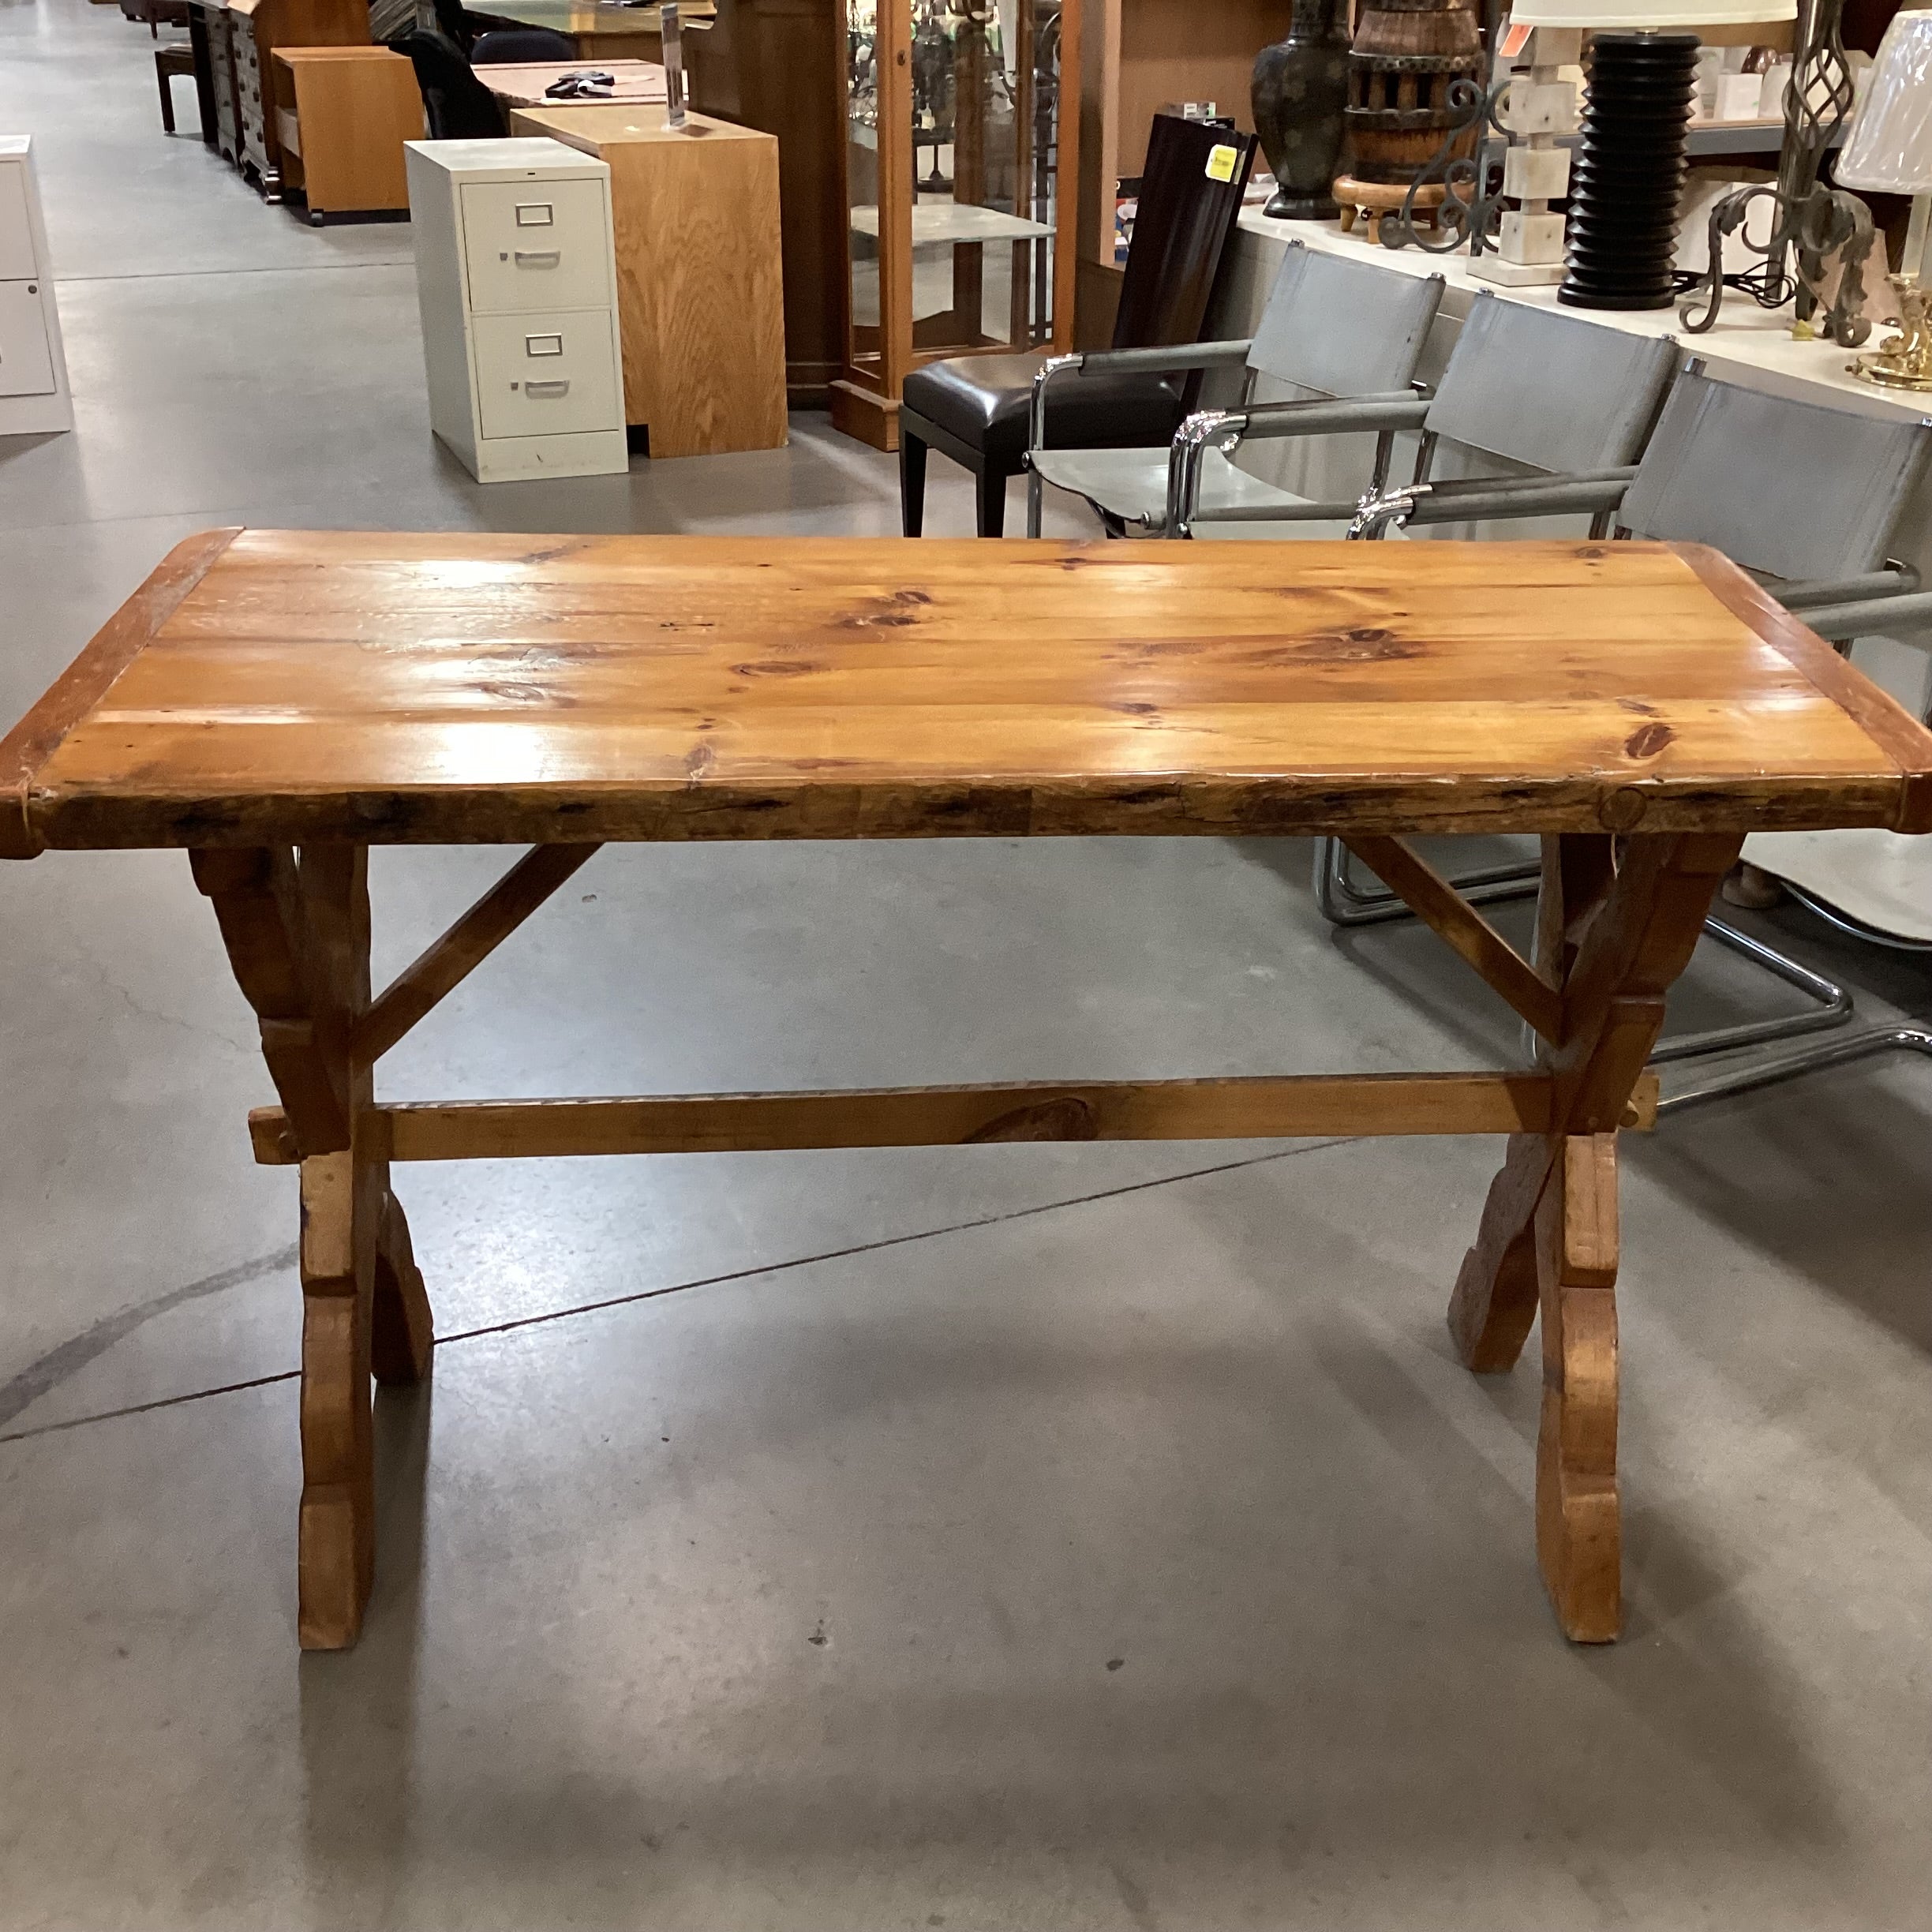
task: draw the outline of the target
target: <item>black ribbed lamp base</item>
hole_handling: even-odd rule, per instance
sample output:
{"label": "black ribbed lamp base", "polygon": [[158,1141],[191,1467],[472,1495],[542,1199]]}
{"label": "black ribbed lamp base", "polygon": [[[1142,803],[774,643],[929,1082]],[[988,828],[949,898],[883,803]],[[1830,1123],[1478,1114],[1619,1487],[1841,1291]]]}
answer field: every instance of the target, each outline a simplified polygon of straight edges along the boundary
{"label": "black ribbed lamp base", "polygon": [[1699,41],[1695,35],[1601,32],[1594,37],[1578,146],[1571,174],[1566,275],[1556,298],[1567,305],[1612,311],[1668,308],[1675,298],[1673,273],[1679,208],[1687,168],[1687,134]]}

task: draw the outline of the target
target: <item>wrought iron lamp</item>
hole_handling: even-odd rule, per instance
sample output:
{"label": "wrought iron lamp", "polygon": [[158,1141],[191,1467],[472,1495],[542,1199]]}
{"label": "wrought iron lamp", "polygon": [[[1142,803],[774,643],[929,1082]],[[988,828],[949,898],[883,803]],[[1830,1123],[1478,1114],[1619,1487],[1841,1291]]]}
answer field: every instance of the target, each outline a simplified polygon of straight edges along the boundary
{"label": "wrought iron lamp", "polygon": [[[1740,289],[1766,309],[1794,303],[1795,335],[1822,334],[1845,346],[1857,346],[1870,333],[1870,322],[1863,313],[1863,267],[1872,234],[1870,212],[1855,197],[1820,183],[1820,163],[1850,114],[1856,92],[1840,32],[1843,0],[1803,0],[1792,76],[1785,90],[1784,132],[1777,184],[1741,187],[1714,204],[1709,223],[1709,258],[1702,297],[1683,304],[1679,317],[1687,331],[1701,334],[1714,326],[1725,287]],[[1731,275],[1723,271],[1723,243],[1732,235],[1763,260],[1758,268]],[[1821,324],[1815,321],[1828,264],[1835,256],[1844,265],[1837,290]],[[1772,209],[1769,233],[1762,245],[1749,238],[1745,223],[1759,202]]]}
{"label": "wrought iron lamp", "polygon": [[1900,334],[1852,364],[1852,373],[1874,385],[1932,392],[1932,325],[1926,312],[1932,293],[1925,279],[1929,234],[1932,234],[1932,11],[1907,11],[1896,14],[1885,29],[1867,92],[1857,110],[1836,171],[1838,181],[1847,187],[1911,195],[1911,217],[1899,273],[1889,278],[1901,306]]}

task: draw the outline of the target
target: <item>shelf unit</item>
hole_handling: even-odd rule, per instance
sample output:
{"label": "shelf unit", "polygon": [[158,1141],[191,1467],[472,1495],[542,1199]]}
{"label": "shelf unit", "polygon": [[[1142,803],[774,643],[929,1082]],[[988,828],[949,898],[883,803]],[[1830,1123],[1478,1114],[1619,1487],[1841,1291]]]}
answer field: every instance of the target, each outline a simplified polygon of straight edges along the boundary
{"label": "shelf unit", "polygon": [[906,375],[927,361],[962,355],[1062,350],[1072,346],[1081,0],[990,0],[958,9],[921,0],[844,0],[840,117],[843,132],[842,271],[845,298],[844,361],[829,398],[836,425],[881,449],[897,448],[899,404]]}

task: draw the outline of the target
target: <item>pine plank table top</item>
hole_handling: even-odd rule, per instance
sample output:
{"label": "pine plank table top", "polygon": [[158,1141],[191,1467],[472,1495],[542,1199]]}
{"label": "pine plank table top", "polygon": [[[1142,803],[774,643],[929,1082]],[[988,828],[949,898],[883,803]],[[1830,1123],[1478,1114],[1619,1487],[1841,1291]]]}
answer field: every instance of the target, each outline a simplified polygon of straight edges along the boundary
{"label": "pine plank table top", "polygon": [[[59,848],[185,847],[259,1032],[277,1103],[249,1118],[256,1159],[299,1169],[302,1339],[296,1628],[306,1648],[353,1644],[371,1598],[376,1511],[371,1384],[419,1382],[432,1363],[432,1312],[394,1176],[415,1162],[1042,1141],[1490,1134],[1507,1144],[1448,1305],[1457,1354],[1476,1372],[1506,1373],[1540,1322],[1543,1376],[1534,1515],[1537,1563],[1560,1628],[1576,1642],[1611,1641],[1621,1621],[1617,1327],[1619,1136],[1655,1118],[1650,1055],[1718,885],[1751,829],[1932,826],[1932,736],[1727,563],[1704,550],[1621,544],[1027,543],[219,532],[182,543],[0,746],[0,857]],[[377,1063],[611,840],[1287,833],[1335,833],[1536,1035],[1534,1063],[1488,1071],[1282,1074],[791,1092],[386,1102]],[[410,841],[521,842],[530,849],[380,994],[371,979],[370,846]],[[1481,831],[1541,833],[1536,942],[1527,957],[1405,840],[1406,833]]]}
{"label": "pine plank table top", "polygon": [[347,837],[369,843],[1085,833],[1762,829],[1932,824],[1932,737],[1715,553],[1638,544],[1219,545],[376,534],[212,531],[181,544],[0,749],[0,852]]}

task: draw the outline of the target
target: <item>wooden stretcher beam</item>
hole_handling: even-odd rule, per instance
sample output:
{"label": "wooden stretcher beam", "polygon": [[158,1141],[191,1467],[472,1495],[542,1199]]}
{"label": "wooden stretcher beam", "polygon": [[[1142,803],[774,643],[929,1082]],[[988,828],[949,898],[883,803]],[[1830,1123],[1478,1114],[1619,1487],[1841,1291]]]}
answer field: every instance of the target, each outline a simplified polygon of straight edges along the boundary
{"label": "wooden stretcher beam", "polygon": [[597,844],[538,846],[530,852],[396,979],[361,1016],[350,1041],[352,1057],[360,1063],[372,1063],[397,1043],[601,848]]}
{"label": "wooden stretcher beam", "polygon": [[[371,1152],[397,1162],[983,1144],[1007,1141],[1155,1140],[1548,1133],[1553,1085],[1548,1075],[1527,1073],[1317,1076],[1073,1084],[1046,1083],[830,1091],[377,1106],[366,1118]],[[265,1165],[290,1164],[296,1152],[283,1110],[268,1107],[249,1115],[256,1161]],[[1647,1076],[1632,1099],[1623,1124],[1641,1130],[1655,1123],[1657,1080]]]}
{"label": "wooden stretcher beam", "polygon": [[1343,842],[1422,920],[1432,927],[1546,1043],[1559,1043],[1562,1020],[1562,998],[1556,986],[1544,979],[1474,908],[1400,837],[1350,835]]}

